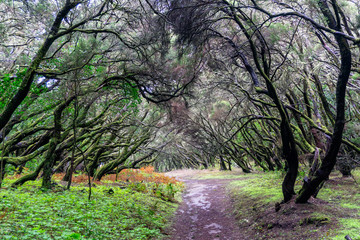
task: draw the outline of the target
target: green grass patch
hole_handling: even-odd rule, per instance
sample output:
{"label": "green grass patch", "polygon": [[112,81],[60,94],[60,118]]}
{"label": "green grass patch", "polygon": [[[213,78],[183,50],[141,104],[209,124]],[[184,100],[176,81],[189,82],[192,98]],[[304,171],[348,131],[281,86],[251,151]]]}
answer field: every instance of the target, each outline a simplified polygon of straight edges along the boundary
{"label": "green grass patch", "polygon": [[[336,240],[344,239],[347,234],[354,240],[360,240],[360,200],[359,185],[351,178],[342,178],[338,172],[333,173],[320,191],[317,197],[319,199],[317,203],[306,205],[297,204],[293,203],[282,205],[278,212],[275,212],[275,203],[280,202],[283,198],[281,188],[284,172],[274,172],[261,173],[244,175],[248,178],[232,181],[228,186],[235,205],[235,212],[244,231],[249,232],[253,235],[260,234],[258,239],[287,239],[295,234],[299,239],[317,239]],[[299,175],[295,189],[297,191],[301,188],[303,175]],[[355,180],[359,179],[359,170],[356,170],[354,176]],[[285,224],[289,229],[278,227]],[[297,224],[294,224],[295,219]]]}
{"label": "green grass patch", "polygon": [[340,205],[342,206],[340,207],[354,209],[359,209],[360,211],[360,205],[357,203],[353,203],[349,202],[351,203],[342,202]]}
{"label": "green grass patch", "polygon": [[337,234],[330,239],[334,240],[343,240],[344,238],[344,236],[348,235],[354,240],[360,240],[360,219],[350,218],[346,218],[348,219],[342,218],[344,219],[339,219],[339,222],[342,228],[334,230],[334,233]]}
{"label": "green grass patch", "polygon": [[[334,216],[338,221],[338,226],[332,230],[329,239],[336,240],[344,239],[344,236],[348,235],[354,240],[360,240],[360,187],[359,183],[360,177],[360,169],[352,170],[353,178],[341,178],[341,175],[337,175],[336,177],[330,178],[330,182],[325,184],[323,188],[319,193],[318,198],[322,199],[329,202],[335,206],[337,210]],[[357,181],[356,183],[354,179]]]}
{"label": "green grass patch", "polygon": [[[20,239],[24,240],[43,239],[161,239],[163,230],[167,226],[169,217],[175,212],[177,204],[169,202],[145,192],[137,191],[136,186],[124,189],[112,186],[99,186],[92,188],[92,199],[88,202],[88,188],[82,187],[72,187],[70,191],[63,191],[61,187],[56,187],[55,191],[43,192],[39,189],[40,181],[27,182],[23,187],[16,189],[2,189],[0,193],[0,233],[1,239]],[[12,180],[5,182],[10,184]],[[109,192],[110,187],[113,191]]]}
{"label": "green grass patch", "polygon": [[191,178],[195,179],[199,179],[203,180],[210,179],[228,179],[245,178],[249,176],[249,174],[247,174],[243,173],[240,169],[236,168],[235,168],[231,171],[221,171],[217,168],[209,168],[209,169],[198,171],[198,173],[194,176]]}
{"label": "green grass patch", "polygon": [[236,192],[240,195],[245,195],[251,198],[258,199],[263,202],[266,203],[281,201],[283,197],[281,189],[282,177],[281,172],[269,172],[265,173],[253,174],[247,175],[251,178],[234,181],[229,184],[229,187],[232,192]]}
{"label": "green grass patch", "polygon": [[215,173],[206,174],[199,176],[196,177],[196,179],[230,179],[245,178],[251,176],[251,175],[239,173],[237,174],[231,174],[231,172],[213,172]]}
{"label": "green grass patch", "polygon": [[354,170],[353,169],[352,174],[356,180],[358,185],[360,185],[360,168],[358,168]]}

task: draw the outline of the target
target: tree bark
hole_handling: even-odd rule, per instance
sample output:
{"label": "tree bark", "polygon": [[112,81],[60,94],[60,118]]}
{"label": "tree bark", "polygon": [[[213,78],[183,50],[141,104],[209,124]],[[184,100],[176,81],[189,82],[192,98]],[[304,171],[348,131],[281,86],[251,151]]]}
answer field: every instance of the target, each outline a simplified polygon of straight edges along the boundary
{"label": "tree bark", "polygon": [[[315,176],[307,183],[304,184],[296,201],[298,203],[306,203],[311,196],[315,193],[322,182],[328,178],[336,163],[336,159],[342,140],[342,136],[345,123],[345,105],[346,87],[351,71],[351,63],[352,63],[350,47],[347,41],[343,36],[335,35],[335,38],[340,50],[341,62],[340,72],[338,77],[336,91],[336,116],[334,130],[331,140],[330,147],[320,167],[316,172]],[[335,18],[332,13],[327,3],[325,0],[321,0],[319,3],[320,8],[330,28],[341,32],[341,26],[340,22],[336,22]]]}
{"label": "tree bark", "polygon": [[55,151],[57,146],[60,142],[62,126],[61,125],[61,119],[62,113],[67,106],[74,100],[75,96],[73,96],[70,98],[62,104],[58,106],[54,112],[54,130],[52,138],[50,141],[49,148],[45,156],[43,171],[42,189],[43,188],[50,189],[51,187],[51,179],[52,173],[53,175],[52,169],[56,160],[55,157],[56,156]]}
{"label": "tree bark", "polygon": [[222,155],[220,155],[220,171],[226,171],[227,170],[227,166],[226,168],[224,157],[223,159]]}
{"label": "tree bark", "polygon": [[119,158],[106,164],[97,170],[95,174],[94,175],[94,179],[99,180],[100,182],[101,179],[105,174],[119,166],[121,164],[125,163],[126,160],[143,144],[149,139],[149,136],[146,132],[145,136],[138,140],[137,141],[131,148],[130,150],[126,149],[123,150],[125,151],[121,154]]}
{"label": "tree bark", "polygon": [[[236,12],[238,10],[232,4],[225,0],[223,0],[224,4],[228,6],[230,10],[229,14],[234,20],[238,25],[244,34],[248,41],[250,45],[250,47],[256,67],[261,75],[265,81],[267,90],[265,92],[273,101],[280,115],[281,119],[280,129],[282,141],[283,149],[283,154],[288,166],[286,174],[282,185],[282,189],[284,197],[284,202],[289,202],[294,194],[295,194],[294,187],[298,171],[298,155],[296,147],[295,139],[293,134],[288,116],[281,101],[278,96],[275,88],[271,80],[266,72],[266,68],[262,67],[259,61],[258,53],[255,44],[249,31],[244,25]],[[257,92],[264,93],[262,89],[257,86],[255,88]],[[250,23],[251,24],[250,18],[248,19]]]}

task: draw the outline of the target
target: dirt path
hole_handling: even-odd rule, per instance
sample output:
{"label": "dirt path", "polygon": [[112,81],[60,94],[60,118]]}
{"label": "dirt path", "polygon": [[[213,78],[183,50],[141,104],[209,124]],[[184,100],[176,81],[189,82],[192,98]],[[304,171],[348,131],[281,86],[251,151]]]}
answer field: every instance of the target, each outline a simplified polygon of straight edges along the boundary
{"label": "dirt path", "polygon": [[183,195],[183,201],[177,211],[171,235],[169,239],[174,240],[239,240],[244,239],[241,235],[240,229],[236,225],[236,221],[232,213],[231,201],[227,195],[225,187],[228,182],[236,179],[205,179],[207,180],[190,179],[185,177],[180,179],[186,183],[186,190]]}

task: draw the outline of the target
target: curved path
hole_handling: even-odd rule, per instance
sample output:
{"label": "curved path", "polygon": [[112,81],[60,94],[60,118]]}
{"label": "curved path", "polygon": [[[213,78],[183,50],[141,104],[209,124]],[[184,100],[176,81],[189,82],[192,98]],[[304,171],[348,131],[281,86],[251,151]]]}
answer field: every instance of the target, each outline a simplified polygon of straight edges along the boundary
{"label": "curved path", "polygon": [[169,239],[174,240],[237,240],[246,239],[241,236],[240,230],[236,224],[237,222],[232,213],[231,201],[227,195],[225,187],[231,181],[236,179],[208,179],[204,180],[192,179],[180,179],[186,183],[186,190],[183,196],[183,201],[177,211],[171,235]]}

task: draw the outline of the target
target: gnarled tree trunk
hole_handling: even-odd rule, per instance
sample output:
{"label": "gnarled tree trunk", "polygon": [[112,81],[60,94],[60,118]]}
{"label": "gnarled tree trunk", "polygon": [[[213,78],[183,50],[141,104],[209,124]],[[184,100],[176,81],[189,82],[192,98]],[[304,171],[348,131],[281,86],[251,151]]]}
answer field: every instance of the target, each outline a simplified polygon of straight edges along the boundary
{"label": "gnarled tree trunk", "polygon": [[[336,116],[334,129],[329,150],[324,158],[320,167],[316,172],[314,177],[308,182],[305,181],[299,196],[296,200],[297,203],[306,203],[311,196],[316,192],[323,181],[327,180],[336,163],[336,159],[342,140],[342,136],[345,123],[345,103],[346,87],[351,71],[351,63],[352,63],[350,47],[346,39],[342,35],[335,34],[335,38],[340,50],[341,60],[341,67],[337,82],[336,95]],[[335,18],[325,0],[321,0],[319,3],[320,8],[330,28],[335,30],[341,32],[341,22],[336,22]],[[333,4],[333,7],[337,8],[336,4]],[[338,11],[336,11],[338,15]]]}

